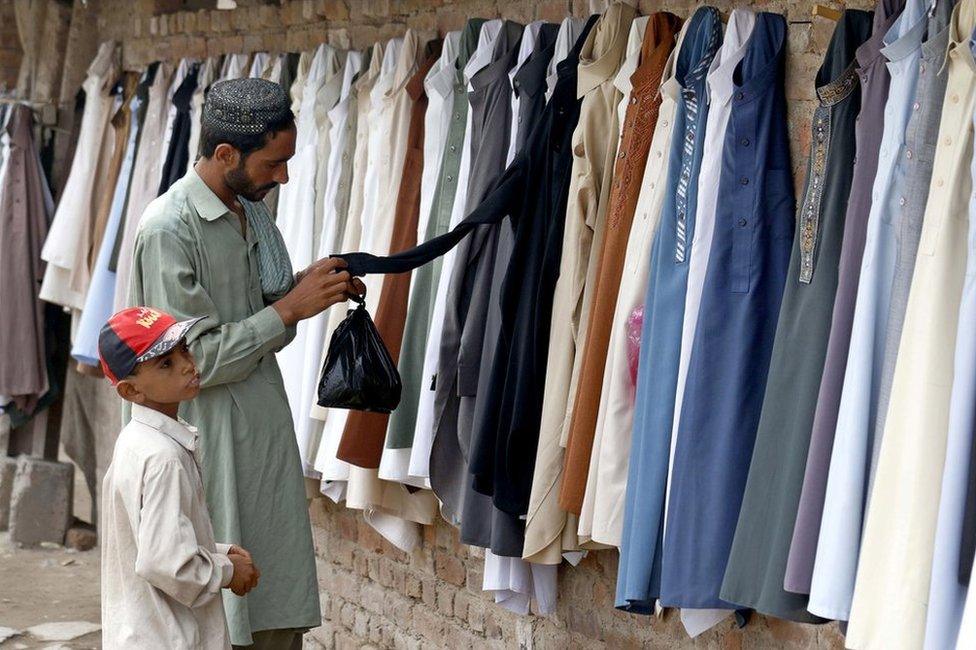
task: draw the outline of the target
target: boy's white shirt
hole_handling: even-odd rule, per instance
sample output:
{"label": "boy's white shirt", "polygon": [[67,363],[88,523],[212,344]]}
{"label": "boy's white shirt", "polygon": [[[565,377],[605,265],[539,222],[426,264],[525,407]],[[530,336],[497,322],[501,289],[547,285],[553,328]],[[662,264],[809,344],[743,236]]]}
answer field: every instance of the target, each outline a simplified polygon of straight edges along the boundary
{"label": "boy's white shirt", "polygon": [[123,428],[116,443],[112,461],[103,481],[101,509],[103,648],[231,648],[220,591],[231,582],[234,567],[227,555],[230,544],[216,544],[207,508],[199,466],[195,454],[197,435],[194,428],[148,408],[133,404],[131,422]]}

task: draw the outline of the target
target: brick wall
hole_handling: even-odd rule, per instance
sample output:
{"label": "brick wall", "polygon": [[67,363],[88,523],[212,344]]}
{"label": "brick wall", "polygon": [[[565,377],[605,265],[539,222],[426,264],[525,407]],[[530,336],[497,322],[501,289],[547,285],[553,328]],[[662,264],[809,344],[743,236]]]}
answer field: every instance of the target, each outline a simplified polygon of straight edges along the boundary
{"label": "brick wall", "polygon": [[[729,620],[694,641],[688,641],[674,612],[660,619],[620,613],[612,608],[617,558],[615,550],[592,553],[576,568],[560,568],[558,610],[552,617],[518,617],[494,605],[481,591],[483,552],[461,545],[454,529],[442,523],[426,528],[423,545],[407,555],[381,539],[363,520],[361,514],[323,500],[314,501],[312,511],[324,624],[312,634],[311,643],[327,647],[528,647],[546,648],[609,647],[698,648],[736,650],[743,648],[843,648],[836,624],[819,627],[793,624],[757,616],[741,631]],[[556,21],[568,13],[587,14],[589,0],[283,0],[279,2],[239,0],[237,11],[173,11],[180,2],[154,0],[76,0],[61,99],[71,97],[99,40],[114,39],[122,43],[124,64],[133,67],[158,59],[263,50],[306,50],[325,40],[340,48],[362,48],[411,28],[426,37],[461,27],[468,16],[502,16],[526,22],[540,17]],[[811,18],[812,1],[753,2],[754,9],[784,12],[790,22],[787,85],[791,135],[798,189],[802,184],[814,101],[813,79],[833,29],[833,22]],[[642,14],[665,8],[687,17],[699,3],[688,0],[640,0]],[[741,3],[714,0],[723,11]],[[871,0],[854,0],[846,5],[866,7]]]}
{"label": "brick wall", "polygon": [[14,0],[0,0],[0,91],[12,90],[16,87],[22,53],[14,15]]}

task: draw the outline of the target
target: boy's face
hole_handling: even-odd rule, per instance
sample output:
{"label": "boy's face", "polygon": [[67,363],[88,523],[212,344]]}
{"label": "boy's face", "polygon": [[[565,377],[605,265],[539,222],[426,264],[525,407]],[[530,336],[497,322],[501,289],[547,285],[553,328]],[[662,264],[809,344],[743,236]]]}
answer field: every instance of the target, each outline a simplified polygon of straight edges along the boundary
{"label": "boy's face", "polygon": [[170,405],[194,399],[200,392],[200,378],[193,358],[185,341],[179,344],[168,353],[137,365],[133,374],[119,382],[117,386],[118,393],[123,399],[152,408],[165,405]]}

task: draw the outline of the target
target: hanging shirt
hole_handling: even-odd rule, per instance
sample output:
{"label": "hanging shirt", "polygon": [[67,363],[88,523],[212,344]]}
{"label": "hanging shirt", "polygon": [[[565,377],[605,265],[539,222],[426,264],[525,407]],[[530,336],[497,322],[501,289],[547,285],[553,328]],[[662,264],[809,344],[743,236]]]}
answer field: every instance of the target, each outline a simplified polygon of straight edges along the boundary
{"label": "hanging shirt", "polygon": [[[810,584],[820,525],[829,464],[848,353],[859,276],[866,235],[867,221],[871,207],[871,190],[877,169],[890,76],[884,58],[880,53],[885,35],[904,5],[904,0],[879,0],[874,16],[872,36],[858,49],[856,55],[861,97],[861,112],[856,121],[854,137],[856,150],[851,193],[848,200],[840,262],[840,267],[825,361],[815,412],[803,487],[793,539],[800,539],[800,534],[812,546],[805,565],[789,571],[789,589],[797,593],[812,593]],[[827,618],[831,616],[814,608],[815,598],[811,598],[808,610]]]}
{"label": "hanging shirt", "polygon": [[219,57],[209,57],[201,64],[198,74],[198,83],[191,99],[190,118],[190,132],[187,149],[189,165],[194,164],[199,156],[199,145],[202,122],[202,113],[206,95],[211,85],[216,81],[219,70]]}
{"label": "hanging shirt", "polygon": [[126,135],[124,156],[113,193],[109,219],[93,273],[92,280],[81,317],[71,354],[80,363],[93,368],[99,368],[98,340],[101,329],[112,315],[116,274],[110,270],[109,265],[128,194],[144,109],[152,76],[147,74],[133,91],[128,101],[113,118],[113,126]]}
{"label": "hanging shirt", "polygon": [[193,95],[196,89],[200,64],[193,63],[188,66],[186,75],[172,96],[172,102],[175,109],[166,155],[162,167],[158,193],[162,194],[175,182],[185,174],[188,164],[189,142],[191,127],[191,104]]}
{"label": "hanging shirt", "polygon": [[812,606],[848,618],[868,493],[873,438],[883,432],[875,429],[878,385],[883,361],[886,325],[894,267],[895,227],[893,220],[907,203],[904,173],[907,167],[898,160],[916,156],[905,145],[905,130],[914,102],[922,40],[926,27],[925,6],[921,0],[911,0],[889,30],[882,53],[887,59],[891,78],[877,175],[875,179],[850,340],[850,348],[839,408],[827,483],[813,582],[813,591],[837,593],[831,607],[818,595],[812,599]]}
{"label": "hanging shirt", "polygon": [[777,314],[786,274],[793,229],[793,188],[782,82],[786,27],[783,16],[765,12],[758,14],[747,50],[734,78],[732,105],[725,137],[719,195],[727,198],[718,208],[686,384],[675,451],[664,541],[661,583],[661,604],[697,608],[722,608],[737,601],[719,594],[758,419],[776,318],[755,318],[756,314]]}
{"label": "hanging shirt", "polygon": [[972,114],[976,87],[976,65],[968,42],[976,23],[976,1],[963,0],[954,8],[947,55],[948,81],[933,168],[933,179],[927,205],[891,394],[891,401],[864,529],[848,633],[849,647],[920,648],[925,632],[926,597],[929,590],[943,468],[945,460],[955,344],[965,268],[973,136]]}
{"label": "hanging shirt", "polygon": [[3,132],[8,146],[3,163],[0,218],[0,302],[4,307],[0,314],[0,405],[5,405],[12,399],[24,410],[32,410],[34,404],[49,388],[45,324],[45,307],[37,292],[45,270],[39,251],[48,232],[50,198],[33,135],[33,114],[27,106],[13,104]]}
{"label": "hanging shirt", "polygon": [[[204,315],[205,319],[191,331],[188,341],[201,375],[201,392],[195,400],[181,404],[182,415],[200,425],[204,484],[217,537],[248,549],[263,572],[260,586],[242,598],[225,591],[223,602],[233,644],[252,644],[252,630],[316,627],[321,623],[313,547],[299,451],[279,369],[273,354],[291,341],[295,330],[285,327],[276,311],[265,304],[261,289],[255,228],[249,227],[242,233],[239,216],[229,210],[193,169],[146,210],[135,247],[130,301],[137,305],[152,304],[181,320]],[[267,208],[239,197],[246,213]]]}
{"label": "hanging shirt", "polygon": [[[675,66],[675,84],[664,88],[677,101],[673,139],[668,154],[670,161],[658,231],[648,255],[650,259],[641,338],[641,356],[638,373],[627,489],[643,496],[626,500],[622,554],[628,557],[627,570],[633,574],[622,593],[618,589],[618,605],[643,613],[650,613],[659,591],[659,548],[655,548],[661,530],[673,414],[674,394],[688,266],[688,253],[693,242],[698,173],[701,166],[708,107],[705,95],[706,75],[722,43],[721,17],[715,7],[701,7],[689,20]],[[645,558],[631,560],[631,555],[639,547]]]}
{"label": "hanging shirt", "polygon": [[[410,483],[429,488],[429,459],[433,430],[417,431],[418,437],[414,437],[419,399],[427,382],[422,373],[433,309],[442,261],[438,259],[414,271],[403,342],[398,366],[403,386],[400,404],[390,419],[380,473],[393,480],[406,478]],[[454,57],[439,71],[428,77],[429,86],[427,91],[432,101],[428,108],[428,120],[433,112],[442,112],[448,121],[438,159],[441,163],[433,180],[423,179],[421,193],[421,220],[428,211],[422,240],[429,240],[447,231],[450,224],[457,189],[466,129],[468,106],[464,83],[463,71],[476,47],[484,20],[475,18],[468,20],[458,42]],[[425,176],[429,169],[425,152]],[[449,54],[449,41],[444,52]]]}
{"label": "hanging shirt", "polygon": [[580,18],[575,18],[570,16],[563,19],[558,32],[554,53],[547,68],[546,83],[547,87],[545,96],[546,102],[550,100],[558,80],[558,64],[566,58],[577,42],[587,20]]}
{"label": "hanging shirt", "polygon": [[596,268],[596,255],[590,265],[590,252],[594,242],[599,246],[603,231],[619,134],[617,106],[622,97],[613,81],[623,61],[630,26],[637,14],[632,6],[615,1],[591,29],[581,49],[577,93],[582,102],[579,122],[574,133],[572,147],[574,158],[563,238],[558,280],[555,286],[539,438],[526,521],[525,559],[545,564],[560,564],[563,549],[574,550],[578,547],[575,517],[562,510],[558,503],[563,470],[565,435],[568,423],[569,397],[576,386],[573,381],[577,340],[583,340],[593,292],[585,292],[587,280],[591,278],[590,267]]}
{"label": "hanging shirt", "polygon": [[580,351],[580,368],[569,427],[565,474],[560,502],[569,512],[580,513],[589,475],[596,481],[596,472],[590,475],[590,462],[601,391],[592,389],[602,380],[618,286],[623,271],[624,257],[639,190],[638,179],[642,178],[660,102],[656,88],[680,28],[681,20],[673,14],[660,12],[651,16],[642,44],[642,61],[634,80],[635,88],[630,97],[631,107],[622,126],[602,245],[598,251],[587,332]]}
{"label": "hanging shirt", "polygon": [[92,247],[92,230],[95,208],[102,194],[111,191],[103,174],[99,173],[103,149],[111,149],[111,133],[109,126],[114,100],[111,90],[118,74],[116,43],[109,41],[101,44],[83,83],[86,99],[78,143],[62,195],[72,198],[59,203],[41,253],[42,259],[47,263],[40,294],[41,299],[75,310],[82,310],[90,279],[89,252]]}
{"label": "hanging shirt", "polygon": [[855,122],[861,106],[854,52],[871,35],[872,13],[848,9],[837,23],[816,79],[818,105],[812,117],[811,148],[803,197],[800,203],[788,273],[779,314],[755,445],[729,560],[736,573],[733,603],[788,620],[810,621],[806,596],[785,592],[784,579],[808,451],[811,429],[824,363],[835,294],[844,223],[853,172]]}
{"label": "hanging shirt", "polygon": [[143,213],[151,201],[156,198],[160,176],[161,149],[166,122],[165,116],[168,109],[168,90],[175,72],[168,63],[160,63],[150,90],[137,153],[133,166],[128,198],[123,219],[123,227],[116,246],[117,252],[116,284],[113,311],[118,311],[130,305],[129,292],[134,244]]}

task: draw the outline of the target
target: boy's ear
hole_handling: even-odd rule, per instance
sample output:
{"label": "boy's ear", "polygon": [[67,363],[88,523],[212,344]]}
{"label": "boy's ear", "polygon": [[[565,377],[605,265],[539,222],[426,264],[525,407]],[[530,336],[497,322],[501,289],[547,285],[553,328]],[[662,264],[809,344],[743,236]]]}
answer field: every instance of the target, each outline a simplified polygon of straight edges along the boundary
{"label": "boy's ear", "polygon": [[127,380],[121,380],[116,387],[117,392],[121,398],[127,401],[135,403],[142,404],[145,398],[143,393],[131,382]]}

